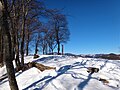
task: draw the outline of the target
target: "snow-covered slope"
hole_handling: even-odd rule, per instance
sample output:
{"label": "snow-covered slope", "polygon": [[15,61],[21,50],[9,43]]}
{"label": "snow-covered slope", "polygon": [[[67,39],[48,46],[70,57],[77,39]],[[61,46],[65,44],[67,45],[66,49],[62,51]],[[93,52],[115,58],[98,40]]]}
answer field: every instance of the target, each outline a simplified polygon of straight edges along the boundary
{"label": "snow-covered slope", "polygon": [[[33,56],[31,56],[25,57],[25,63],[33,61],[49,66],[53,66],[56,67],[56,70],[46,70],[42,72],[35,68],[34,67],[30,69],[23,72],[20,72],[16,73],[16,77],[18,85],[20,90],[120,90],[120,61],[118,60],[110,60],[100,59],[90,58],[86,58],[67,56],[61,56],[53,55],[55,56],[49,55],[50,56],[45,55],[41,55],[40,58],[36,59],[33,59]],[[0,81],[0,90],[9,90],[10,88],[9,89],[8,79],[3,79],[5,80]],[[98,73],[95,73],[91,74],[87,72],[87,67],[95,67],[100,69]],[[0,69],[0,76],[1,76],[6,73],[5,67],[1,68]],[[110,82],[107,84],[105,84],[98,80],[101,78],[105,79]]]}

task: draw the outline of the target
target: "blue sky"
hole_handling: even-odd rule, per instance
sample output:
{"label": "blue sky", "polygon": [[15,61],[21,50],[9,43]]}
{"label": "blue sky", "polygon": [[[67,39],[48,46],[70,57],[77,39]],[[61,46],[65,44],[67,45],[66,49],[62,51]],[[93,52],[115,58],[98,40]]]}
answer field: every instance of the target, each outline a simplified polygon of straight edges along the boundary
{"label": "blue sky", "polygon": [[77,54],[86,54],[105,53],[120,53],[119,46],[120,48],[120,0],[45,0],[45,3],[46,7],[51,8],[56,8],[60,9],[64,8],[63,13],[67,15],[68,22],[68,26],[71,34],[70,37],[70,41],[64,46],[65,48],[65,52],[69,52]]}

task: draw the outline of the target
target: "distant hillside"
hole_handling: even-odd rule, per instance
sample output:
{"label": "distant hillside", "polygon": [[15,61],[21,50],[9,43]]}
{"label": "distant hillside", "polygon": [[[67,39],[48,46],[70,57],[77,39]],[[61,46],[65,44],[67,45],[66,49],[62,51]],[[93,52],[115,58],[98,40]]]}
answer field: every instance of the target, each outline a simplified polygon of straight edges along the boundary
{"label": "distant hillside", "polygon": [[92,54],[84,55],[79,55],[85,58],[100,58],[113,60],[120,60],[120,54],[117,54],[111,53],[109,54],[100,54],[90,55]]}

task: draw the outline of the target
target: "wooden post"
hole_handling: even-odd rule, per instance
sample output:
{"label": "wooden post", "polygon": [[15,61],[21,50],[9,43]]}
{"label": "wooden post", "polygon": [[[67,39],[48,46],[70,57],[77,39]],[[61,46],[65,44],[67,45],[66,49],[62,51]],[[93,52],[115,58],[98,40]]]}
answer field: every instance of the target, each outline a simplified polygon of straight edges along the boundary
{"label": "wooden post", "polygon": [[64,53],[64,46],[62,44],[62,56]]}

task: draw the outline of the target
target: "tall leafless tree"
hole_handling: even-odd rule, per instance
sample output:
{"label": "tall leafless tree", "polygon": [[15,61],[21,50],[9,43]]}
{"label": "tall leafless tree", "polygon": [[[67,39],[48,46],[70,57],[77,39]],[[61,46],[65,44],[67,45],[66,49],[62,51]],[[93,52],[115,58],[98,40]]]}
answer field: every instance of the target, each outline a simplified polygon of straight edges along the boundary
{"label": "tall leafless tree", "polygon": [[5,44],[4,42],[5,46],[4,44],[5,50],[4,48],[5,58],[5,63],[7,71],[9,83],[11,90],[18,90],[17,81],[16,83],[14,68],[12,61],[12,53],[11,46],[12,48],[11,38],[9,26],[8,21],[8,16],[9,12],[8,14],[7,0],[1,0],[2,6],[2,29],[4,37],[4,40]]}
{"label": "tall leafless tree", "polygon": [[52,23],[54,32],[56,37],[57,46],[59,47],[57,47],[58,53],[59,55],[60,53],[60,44],[63,43],[67,42],[69,39],[70,32],[69,31],[67,25],[68,24],[67,21],[66,16],[64,14],[56,13],[58,14],[53,14],[53,15],[50,22]]}

